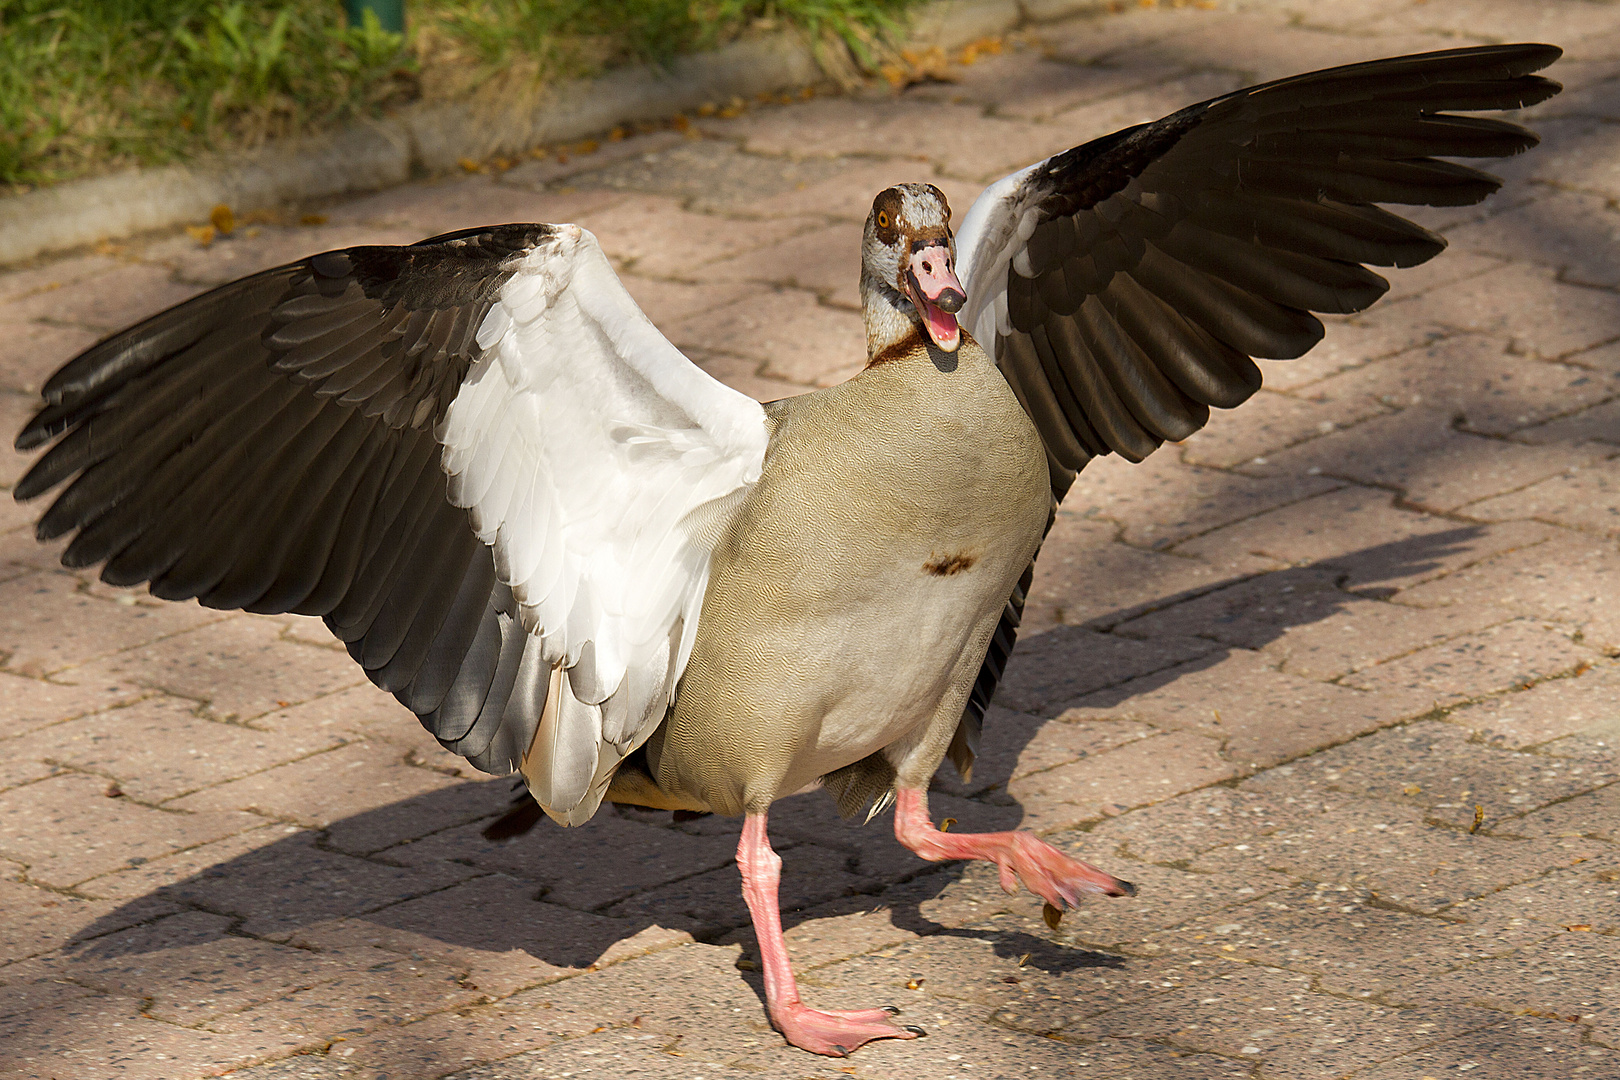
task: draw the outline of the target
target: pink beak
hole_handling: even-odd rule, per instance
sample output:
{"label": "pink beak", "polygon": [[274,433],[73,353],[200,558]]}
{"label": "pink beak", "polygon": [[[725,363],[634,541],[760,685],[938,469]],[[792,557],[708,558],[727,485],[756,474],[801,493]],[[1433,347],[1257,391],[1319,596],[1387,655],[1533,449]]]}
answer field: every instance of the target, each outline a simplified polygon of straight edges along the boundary
{"label": "pink beak", "polygon": [[921,316],[930,337],[938,348],[946,352],[954,352],[960,344],[960,331],[955,314],[965,302],[965,292],[952,268],[949,247],[941,243],[932,243],[913,252],[904,278],[910,298]]}

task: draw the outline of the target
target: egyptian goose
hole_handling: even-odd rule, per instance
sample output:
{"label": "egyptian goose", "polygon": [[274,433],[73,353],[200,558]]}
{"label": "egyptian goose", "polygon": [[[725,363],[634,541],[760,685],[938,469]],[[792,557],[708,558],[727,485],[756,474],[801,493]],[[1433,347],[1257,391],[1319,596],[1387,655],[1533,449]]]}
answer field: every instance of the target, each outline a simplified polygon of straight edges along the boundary
{"label": "egyptian goose", "polygon": [[574,225],[506,225],[455,232],[406,247],[360,247],[321,254],[214,289],[92,346],[53,375],[17,448],[54,443],[15,488],[27,500],[67,483],[38,523],[41,540],[76,531],[63,564],[209,607],[320,615],[375,684],[395,694],[445,746],[490,773],[520,772],[538,805],[564,825],[587,821],[604,801],[746,816],[737,857],[760,946],[770,1020],[794,1046],[839,1056],[874,1038],[918,1036],[883,1009],[823,1012],[800,1002],[781,934],[776,897],[780,863],[765,834],[770,803],[819,780],[849,815],[894,807],[896,836],[926,860],[989,859],[1060,912],[1088,893],[1131,895],[1131,886],[1024,833],[946,834],[930,824],[926,788],[943,757],[969,770],[983,714],[1011,647],[1033,561],[1055,504],[1090,458],[1113,452],[1135,461],[1247,399],[1262,383],[1251,357],[1297,358],[1324,334],[1312,312],[1359,312],[1388,288],[1365,264],[1412,266],[1440,252],[1443,239],[1372,204],[1471,205],[1500,186],[1492,176],[1436,158],[1507,156],[1537,142],[1519,125],[1444,111],[1512,109],[1548,99],[1559,85],[1531,74],[1561,55],[1549,45],[1457,49],[1326,70],[1229,94],[1034,163],[985,190],[953,236],[945,197],[929,184],[880,192],[865,226],[861,280],[869,365],[848,383],[763,406],[703,374],[634,305],[591,234]]}

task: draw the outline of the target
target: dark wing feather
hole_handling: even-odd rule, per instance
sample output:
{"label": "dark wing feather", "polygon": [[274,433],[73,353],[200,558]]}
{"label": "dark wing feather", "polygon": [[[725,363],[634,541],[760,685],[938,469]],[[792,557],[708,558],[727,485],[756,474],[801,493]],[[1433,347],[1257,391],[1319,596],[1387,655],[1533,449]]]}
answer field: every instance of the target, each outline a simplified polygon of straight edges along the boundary
{"label": "dark wing feather", "polygon": [[[365,247],[329,252],[212,290],[93,346],[60,369],[43,388],[44,406],[16,439],[21,451],[57,440],[16,486],[17,499],[31,499],[66,484],[37,525],[41,540],[76,532],[63,558],[71,568],[104,563],[102,577],[120,586],[148,582],[154,595],[264,613],[293,612],[322,616],[377,685],[394,693],[447,746],[496,773],[517,767],[539,714],[507,716],[526,640],[510,592],[497,581],[491,552],[472,534],[465,512],[450,504],[434,432],[479,353],[475,332],[511,273],[508,263],[550,234],[550,225],[509,225],[450,234],[404,248]],[[547,685],[526,689],[525,706]]]}
{"label": "dark wing feather", "polygon": [[[1451,115],[1446,110],[1509,110],[1544,101],[1561,87],[1533,74],[1561,55],[1553,46],[1524,44],[1450,50],[1352,65],[1289,78],[1228,94],[1063,152],[985,193],[987,213],[971,210],[959,243],[970,266],[968,325],[978,330],[1045,441],[1058,500],[1091,457],[1113,452],[1137,462],[1166,440],[1182,440],[1205,424],[1211,407],[1235,408],[1261,387],[1253,357],[1293,358],[1312,348],[1324,331],[1314,312],[1349,313],[1365,309],[1388,289],[1385,279],[1362,264],[1410,267],[1442,251],[1443,239],[1374,203],[1445,206],[1477,203],[1501,185],[1497,177],[1441,158],[1505,156],[1536,144],[1534,133],[1501,119]],[[1004,613],[950,754],[962,768],[1014,642],[1030,575],[1026,574]],[[1005,316],[996,320],[993,305],[1004,288]]]}

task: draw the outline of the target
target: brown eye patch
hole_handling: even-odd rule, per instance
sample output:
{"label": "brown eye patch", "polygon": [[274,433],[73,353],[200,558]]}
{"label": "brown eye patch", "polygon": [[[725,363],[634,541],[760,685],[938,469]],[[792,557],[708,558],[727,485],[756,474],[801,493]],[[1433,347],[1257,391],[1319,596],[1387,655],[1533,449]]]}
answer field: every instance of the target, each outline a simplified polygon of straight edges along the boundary
{"label": "brown eye patch", "polygon": [[898,189],[889,188],[879,194],[874,200],[872,222],[878,239],[885,244],[894,244],[898,238],[898,214],[903,195]]}

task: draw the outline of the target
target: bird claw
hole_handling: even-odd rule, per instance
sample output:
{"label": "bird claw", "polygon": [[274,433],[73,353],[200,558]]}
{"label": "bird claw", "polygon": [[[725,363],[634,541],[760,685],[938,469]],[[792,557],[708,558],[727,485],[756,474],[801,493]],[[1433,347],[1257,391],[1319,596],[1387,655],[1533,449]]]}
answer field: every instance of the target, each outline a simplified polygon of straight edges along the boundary
{"label": "bird claw", "polygon": [[889,1018],[900,1011],[893,1006],[865,1010],[825,1011],[812,1009],[800,1003],[773,1011],[773,1023],[790,1044],[813,1053],[837,1057],[846,1057],[854,1050],[872,1040],[884,1038],[912,1039],[926,1034],[920,1027],[895,1025]]}

